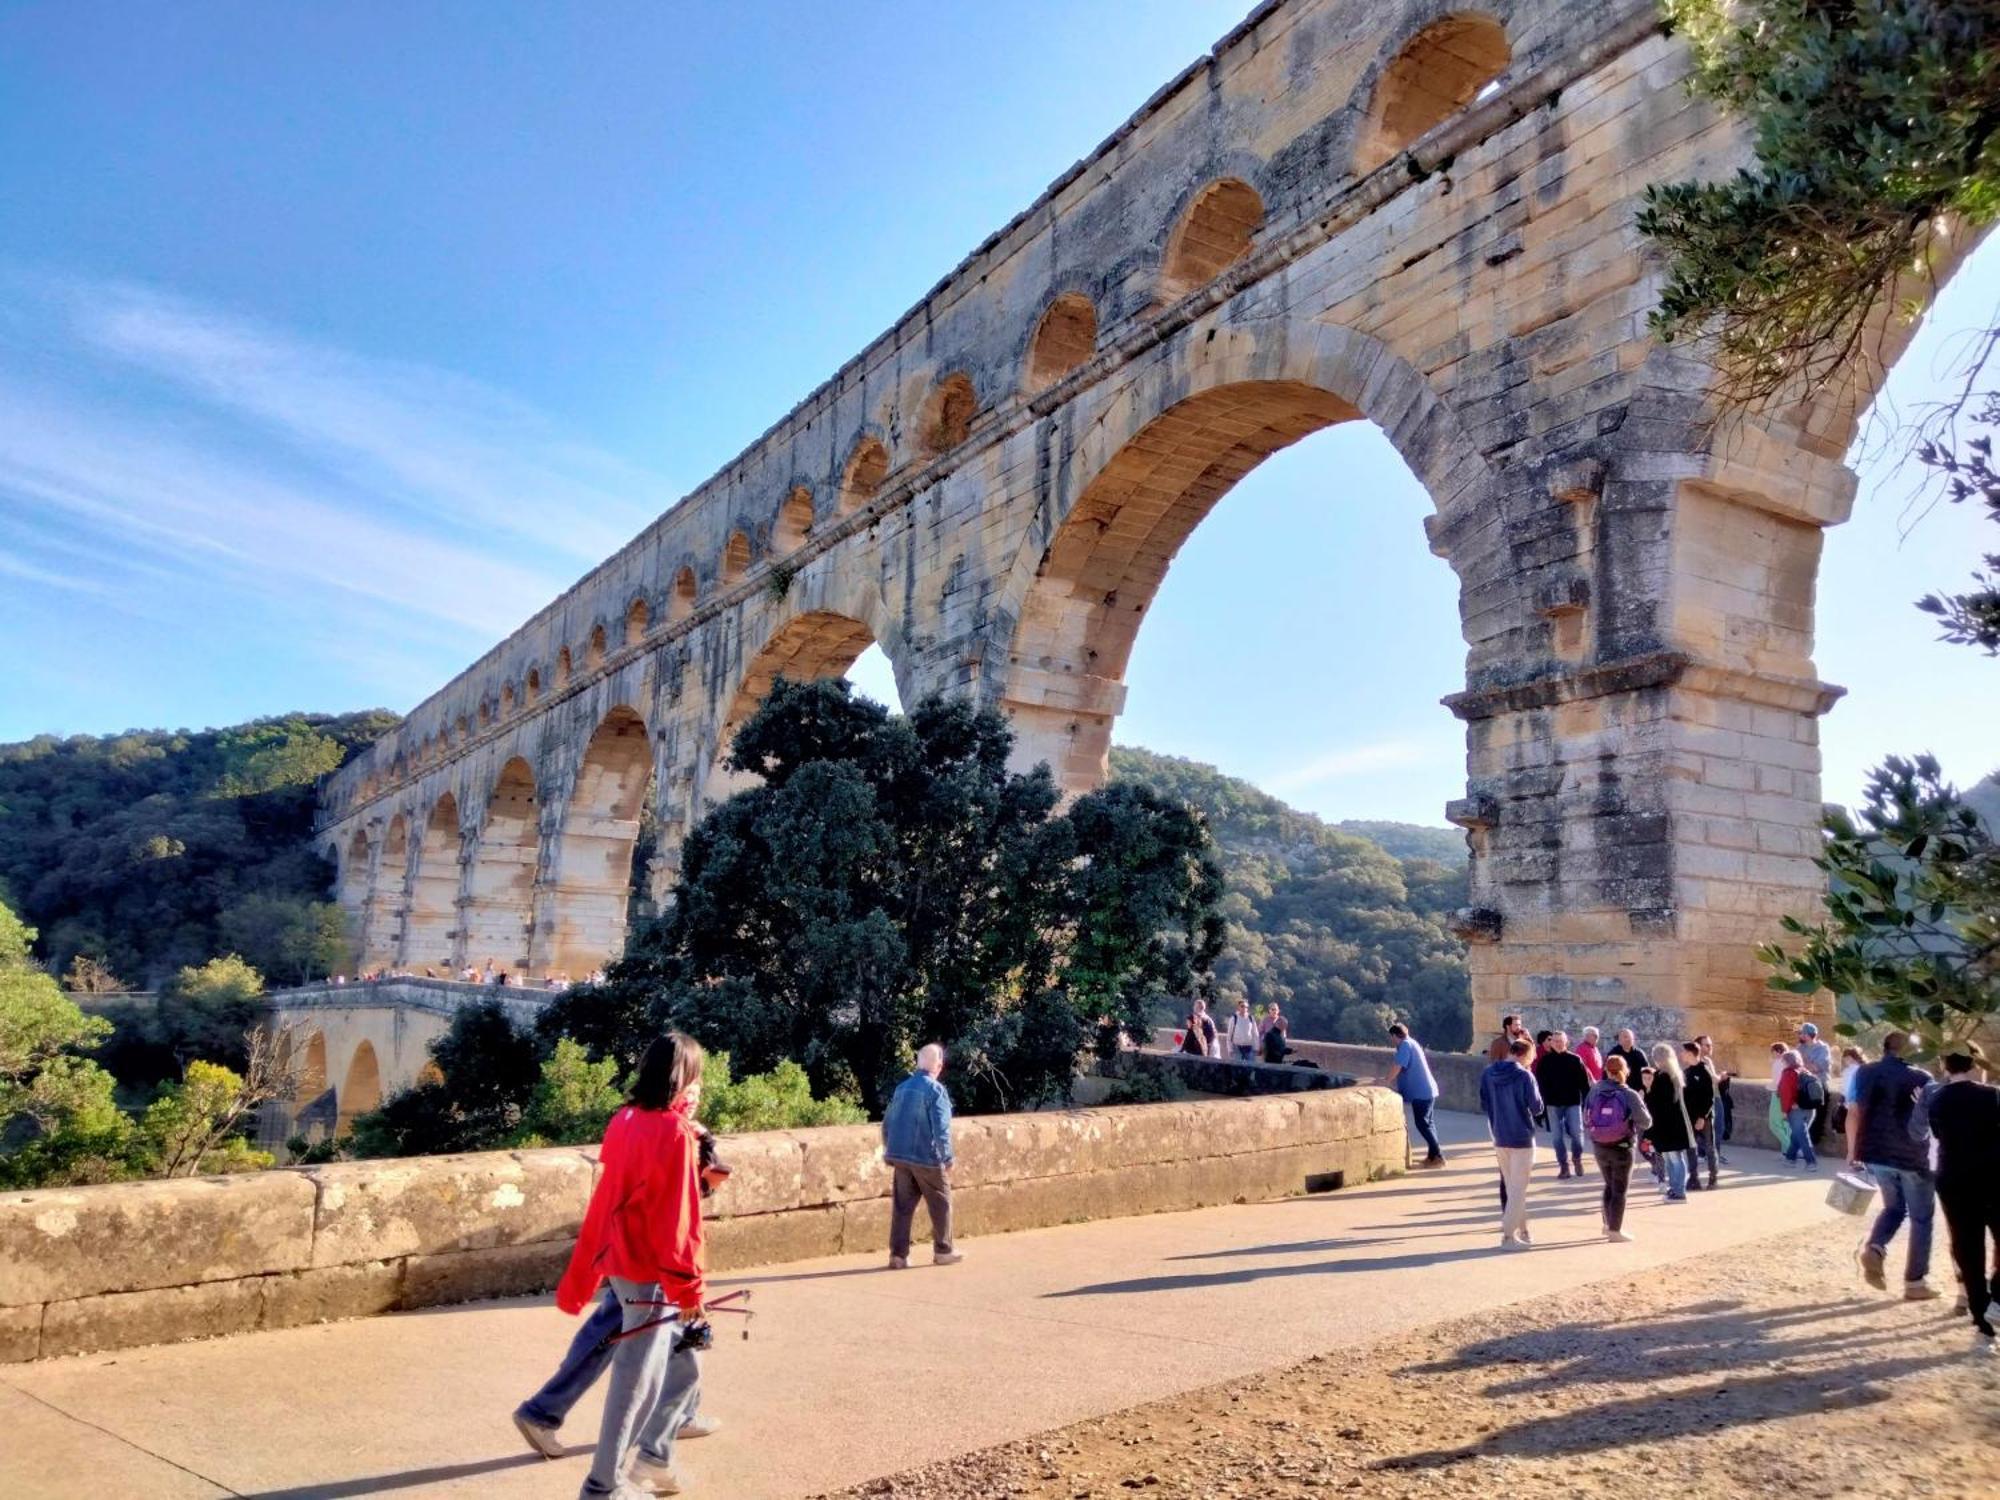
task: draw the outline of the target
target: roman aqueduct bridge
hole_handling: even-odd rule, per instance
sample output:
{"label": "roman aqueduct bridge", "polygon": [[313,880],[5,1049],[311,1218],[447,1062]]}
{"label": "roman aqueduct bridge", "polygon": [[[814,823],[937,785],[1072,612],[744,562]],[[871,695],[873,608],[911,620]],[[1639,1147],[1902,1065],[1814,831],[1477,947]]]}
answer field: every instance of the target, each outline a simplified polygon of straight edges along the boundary
{"label": "roman aqueduct bridge", "polygon": [[664,835],[649,879],[665,894],[687,829],[729,782],[720,764],[733,733],[776,674],[834,676],[879,642],[906,702],[936,690],[999,706],[1013,721],[1021,764],[1046,761],[1072,792],[1102,779],[1131,648],[1174,553],[1233,483],[1273,452],[1334,422],[1375,422],[1432,495],[1427,541],[1458,575],[1467,681],[1446,704],[1467,726],[1467,784],[1446,813],[1469,834],[1473,904],[1464,914],[1479,1027],[1506,1009],[1683,1030],[1695,1018],[1728,1048],[1767,1039],[1787,998],[1766,992],[1750,946],[1816,897],[1817,718],[1835,699],[1811,660],[1821,529],[1846,517],[1855,482],[1842,463],[1869,381],[1754,418],[1716,420],[1701,359],[1648,337],[1662,269],[1633,227],[1646,183],[1731,171],[1748,153],[1743,131],[1683,89],[1689,59],[1648,0],[1500,0],[1474,12],[1434,0],[1277,0],[1263,6],[729,465],[435,694],[325,788],[321,828],[369,967],[495,961],[514,971],[583,973],[619,951],[641,806],[652,784]]}

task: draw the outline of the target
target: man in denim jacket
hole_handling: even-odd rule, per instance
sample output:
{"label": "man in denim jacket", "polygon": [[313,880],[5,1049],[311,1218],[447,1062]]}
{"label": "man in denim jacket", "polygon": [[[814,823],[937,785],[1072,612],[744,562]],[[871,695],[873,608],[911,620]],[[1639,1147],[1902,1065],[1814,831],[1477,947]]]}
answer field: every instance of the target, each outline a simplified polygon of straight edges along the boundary
{"label": "man in denim jacket", "polygon": [[882,1123],[885,1159],[894,1170],[889,1269],[907,1269],[914,1215],[919,1197],[925,1202],[931,1219],[935,1265],[955,1264],[963,1258],[953,1247],[950,1175],[953,1160],[950,1098],[938,1079],[944,1065],[944,1049],[933,1042],[919,1050],[916,1069],[893,1093]]}

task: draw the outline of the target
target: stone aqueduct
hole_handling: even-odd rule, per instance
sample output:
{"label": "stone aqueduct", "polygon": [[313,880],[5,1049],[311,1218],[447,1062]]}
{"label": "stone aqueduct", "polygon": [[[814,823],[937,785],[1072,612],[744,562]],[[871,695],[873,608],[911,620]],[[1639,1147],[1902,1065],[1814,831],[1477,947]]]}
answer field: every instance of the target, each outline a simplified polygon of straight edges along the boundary
{"label": "stone aqueduct", "polygon": [[653,784],[664,835],[650,879],[670,890],[684,832],[728,783],[720,764],[732,734],[775,675],[840,675],[872,641],[887,652],[905,702],[937,690],[999,706],[1013,721],[1021,764],[1047,761],[1072,792],[1101,780],[1135,634],[1175,552],[1232,484],[1274,451],[1334,422],[1374,421],[1431,493],[1428,543],[1458,574],[1467,685],[1446,704],[1467,726],[1467,782],[1447,815],[1469,832],[1474,904],[1463,914],[1480,1028],[1506,1009],[1679,1028],[1695,1018],[1733,1047],[1767,1039],[1787,998],[1766,993],[1750,945],[1816,898],[1817,719],[1836,698],[1811,661],[1821,529],[1846,517],[1855,483],[1842,462],[1867,382],[1761,416],[1717,419],[1701,359],[1647,335],[1662,272],[1633,227],[1646,183],[1733,170],[1748,152],[1742,131],[1682,88],[1689,61],[1648,0],[1495,0],[1475,12],[1438,0],[1276,0],[1263,6],[727,467],[429,699],[324,789],[321,830],[369,967],[495,960],[512,970],[585,972],[620,950],[641,802]]}

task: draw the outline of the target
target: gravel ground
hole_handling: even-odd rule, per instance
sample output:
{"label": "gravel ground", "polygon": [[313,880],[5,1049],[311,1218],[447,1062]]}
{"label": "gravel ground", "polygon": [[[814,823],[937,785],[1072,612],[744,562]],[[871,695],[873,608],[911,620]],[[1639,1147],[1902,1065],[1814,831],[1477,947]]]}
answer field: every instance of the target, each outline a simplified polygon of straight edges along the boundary
{"label": "gravel ground", "polygon": [[[1861,1285],[1838,1224],[1665,1268],[1623,1292],[1595,1285],[1566,1302],[1504,1309],[1097,1419],[840,1492],[845,1497],[963,1500],[1016,1496],[1069,1500],[1125,1496],[1260,1497],[1334,1493],[1514,1500],[1592,1494],[1674,1499],[1763,1494],[1782,1500],[1840,1496],[2000,1497],[2000,1356],[1974,1347],[1969,1322],[1949,1315],[1950,1300],[1910,1305]],[[1932,1278],[1946,1287],[1950,1265],[1939,1263]],[[1901,1242],[1891,1251],[1891,1277],[1901,1266]],[[1499,1261],[1477,1274],[1505,1274]]]}

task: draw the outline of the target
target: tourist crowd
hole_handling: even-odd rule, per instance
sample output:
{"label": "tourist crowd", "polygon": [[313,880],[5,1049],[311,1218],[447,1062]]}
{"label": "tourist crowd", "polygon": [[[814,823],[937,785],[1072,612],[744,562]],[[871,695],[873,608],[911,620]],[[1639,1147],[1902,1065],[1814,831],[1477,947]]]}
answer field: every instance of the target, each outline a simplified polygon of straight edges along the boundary
{"label": "tourist crowd", "polygon": [[[1769,1126],[1787,1164],[1814,1173],[1829,1132],[1839,1141],[1846,1172],[1832,1194],[1864,1211],[1872,1190],[1877,1208],[1856,1254],[1861,1276],[1871,1287],[1888,1290],[1886,1264],[1891,1243],[1907,1224],[1909,1230],[1901,1295],[1912,1302],[1941,1296],[1929,1279],[1934,1217],[1942,1206],[1960,1286],[1956,1309],[1970,1316],[1983,1348],[1995,1348],[1989,1309],[2000,1296],[2000,1091],[1979,1079],[1971,1050],[1945,1052],[1940,1079],[1906,1060],[1914,1038],[1891,1031],[1875,1059],[1848,1045],[1837,1080],[1832,1049],[1812,1023],[1803,1023],[1792,1042],[1771,1044]],[[1517,1016],[1506,1016],[1489,1049],[1477,1092],[1495,1154],[1501,1207],[1500,1246],[1512,1250],[1533,1245],[1528,1210],[1532,1173],[1543,1136],[1554,1150],[1557,1182],[1583,1178],[1586,1141],[1600,1182],[1600,1227],[1606,1240],[1625,1243],[1629,1183],[1644,1162],[1666,1203],[1685,1202],[1691,1191],[1715,1189],[1733,1128],[1732,1075],[1717,1063],[1713,1039],[1704,1035],[1643,1050],[1629,1027],[1605,1050],[1597,1027],[1583,1027],[1574,1045],[1563,1029],[1530,1035]],[[1395,1052],[1387,1082],[1407,1100],[1430,1167],[1445,1161],[1433,1124],[1438,1087],[1423,1050],[1400,1021],[1388,1029]]]}

